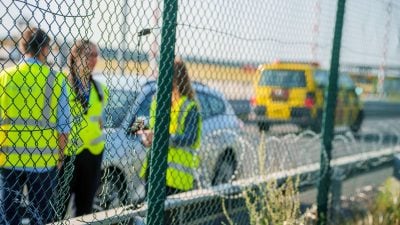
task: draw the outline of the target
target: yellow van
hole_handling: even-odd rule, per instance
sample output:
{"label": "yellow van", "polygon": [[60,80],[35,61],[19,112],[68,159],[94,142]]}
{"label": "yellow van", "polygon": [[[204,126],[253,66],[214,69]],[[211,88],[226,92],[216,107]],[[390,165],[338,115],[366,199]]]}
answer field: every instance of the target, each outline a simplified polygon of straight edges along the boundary
{"label": "yellow van", "polygon": [[[327,86],[328,82],[328,71],[321,70],[317,64],[310,63],[276,62],[271,64],[265,64],[260,66],[257,72],[257,77],[255,81],[255,95],[251,102],[252,113],[249,114],[249,119],[257,122],[258,126],[261,130],[267,131],[271,125],[277,124],[288,123],[299,125],[303,129],[310,128],[316,132],[320,132],[324,97],[324,90]],[[335,122],[336,125],[348,125],[354,133],[360,129],[363,115],[358,95],[355,92],[355,87],[350,77],[346,73],[341,73],[339,80],[339,89],[337,107]]]}

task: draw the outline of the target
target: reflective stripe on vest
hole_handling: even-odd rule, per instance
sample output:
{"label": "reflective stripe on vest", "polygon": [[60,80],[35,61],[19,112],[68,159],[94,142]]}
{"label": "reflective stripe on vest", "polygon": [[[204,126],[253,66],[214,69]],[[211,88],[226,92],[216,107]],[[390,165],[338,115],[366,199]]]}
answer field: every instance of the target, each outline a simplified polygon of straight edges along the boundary
{"label": "reflective stripe on vest", "polygon": [[[93,155],[98,155],[103,151],[105,143],[105,136],[102,131],[100,126],[100,122],[102,117],[102,112],[106,103],[107,103],[108,97],[105,85],[104,87],[98,82],[94,81],[90,88],[89,103],[89,107],[86,114],[84,115],[82,105],[78,102],[74,102],[70,104],[73,106],[74,117],[80,120],[80,122],[74,123],[70,133],[75,135],[69,135],[69,142],[64,152],[67,155],[77,155],[81,153],[84,149],[88,149]],[[100,101],[99,96],[102,96],[103,101]],[[96,89],[99,93],[97,94]]]}
{"label": "reflective stripe on vest", "polygon": [[99,122],[101,118],[101,116],[91,116],[90,119],[91,122]]}
{"label": "reflective stripe on vest", "polygon": [[194,149],[190,147],[176,147],[179,148],[181,150],[182,150],[192,155],[192,156],[196,156],[197,154],[197,150]]}
{"label": "reflective stripe on vest", "polygon": [[[167,186],[186,191],[193,188],[195,170],[199,167],[199,158],[197,155],[196,144],[192,145],[194,146],[178,147],[169,146],[168,155],[168,167],[166,173],[166,182]],[[196,103],[190,100],[186,96],[182,96],[177,102],[179,104],[171,107],[171,118],[169,130],[171,134],[182,134],[184,131],[186,117],[191,108],[192,107],[196,107]],[[154,99],[151,106],[150,122],[151,127],[154,128],[155,120],[155,116],[154,118],[156,104]],[[145,177],[148,164],[147,160],[142,167],[140,174],[141,177]],[[197,138],[200,138],[199,131],[197,131]],[[200,130],[202,125],[198,124]],[[201,120],[197,122],[201,123]]]}
{"label": "reflective stripe on vest", "polygon": [[1,147],[1,151],[5,153],[9,153],[24,154],[50,154],[54,153],[54,149],[49,147],[41,148],[33,147],[19,147],[3,146],[5,147]]}
{"label": "reflective stripe on vest", "polygon": [[[1,104],[0,109],[4,110],[1,115],[0,124],[0,137],[2,141],[0,152],[0,166],[4,168],[48,168],[53,167],[57,164],[58,154],[57,147],[58,149],[57,139],[58,133],[56,129],[57,123],[57,103],[56,99],[62,94],[62,82],[64,82],[63,76],[48,68],[37,64],[21,64],[8,70],[3,71],[1,75],[8,76],[9,79],[2,83],[4,90],[1,100]],[[33,85],[38,85],[41,89],[32,91],[31,96],[29,90],[19,91],[15,88],[20,88],[29,83],[31,85],[32,81],[37,82]],[[28,109],[37,108],[30,113],[24,108],[18,108],[17,105],[26,103]],[[37,77],[31,76],[25,78],[24,74],[30,74],[37,75]],[[11,84],[14,85],[11,89],[4,88]],[[7,111],[7,107],[11,107],[10,112]],[[47,75],[42,71],[48,71]],[[36,99],[36,103],[31,101]],[[43,105],[38,104],[43,101]]]}
{"label": "reflective stripe on vest", "polygon": [[172,168],[185,173],[190,174],[193,178],[194,176],[194,169],[192,168],[186,167],[180,164],[175,163],[171,162],[168,162],[168,167]]}
{"label": "reflective stripe on vest", "polygon": [[103,134],[98,137],[94,139],[90,142],[92,145],[100,144],[100,143],[105,141],[105,135]]}
{"label": "reflective stripe on vest", "polygon": [[[45,91],[45,99],[48,104],[45,104],[42,114],[43,119],[41,121],[42,124],[47,124],[45,125],[49,126],[49,122],[51,114],[51,98],[52,92],[55,82],[55,78],[56,76],[52,70],[50,70],[50,73],[48,77],[48,81],[46,83],[47,85]],[[45,120],[47,121],[44,121]]]}
{"label": "reflective stripe on vest", "polygon": [[[6,118],[0,121],[1,125],[5,125],[16,126],[18,125],[23,126],[33,126],[40,127],[46,129],[54,129],[57,125],[57,124],[44,119],[44,118],[41,120],[30,119],[16,118]],[[45,117],[48,118],[50,117]],[[42,130],[44,129],[39,129]]]}
{"label": "reflective stripe on vest", "polygon": [[179,131],[183,130],[184,126],[184,122],[181,123],[182,120],[184,115],[187,111],[189,106],[191,105],[191,101],[187,99],[186,98],[182,106],[180,108],[183,110],[180,110],[178,117],[178,126],[177,131]]}
{"label": "reflective stripe on vest", "polygon": [[[105,141],[105,139],[106,139],[104,134],[103,134],[98,137],[92,140],[91,140],[90,144],[92,145],[96,145],[101,143]],[[78,138],[78,140],[75,140],[74,144],[76,145],[74,146],[78,146],[81,147],[85,144],[84,143],[81,139],[82,138]],[[72,143],[72,140],[71,141]]]}
{"label": "reflective stripe on vest", "polygon": [[53,70],[50,70],[47,81],[45,85],[45,94],[44,96],[45,100],[45,104],[43,108],[42,115],[42,119],[40,120],[19,118],[11,118],[7,117],[0,120],[1,125],[9,125],[13,126],[17,125],[26,126],[35,126],[43,128],[49,128],[53,129],[56,127],[56,123],[50,122],[51,112],[51,103],[52,105],[51,99],[53,91],[52,91],[55,84],[55,81],[56,75]]}

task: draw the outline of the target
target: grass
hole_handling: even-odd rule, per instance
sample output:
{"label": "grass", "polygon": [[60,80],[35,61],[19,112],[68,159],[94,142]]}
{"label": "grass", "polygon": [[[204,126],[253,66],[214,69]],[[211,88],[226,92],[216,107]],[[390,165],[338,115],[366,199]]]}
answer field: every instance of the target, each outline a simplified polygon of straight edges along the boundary
{"label": "grass", "polygon": [[[300,177],[289,177],[281,184],[276,179],[269,182],[258,186],[256,188],[252,187],[246,188],[242,193],[249,217],[248,225],[297,225],[308,224],[308,223],[304,215],[303,216],[300,209],[299,186]],[[264,132],[261,135],[261,141],[258,147],[259,169],[260,175],[266,175],[264,158],[265,159],[266,140]],[[221,204],[229,225],[234,225],[234,222],[225,206],[225,201],[223,200]]]}
{"label": "grass", "polygon": [[[247,224],[254,225],[298,225],[309,224],[309,222],[301,212],[300,207],[300,202],[298,189],[299,181],[298,177],[294,179],[290,177],[282,184],[280,184],[276,181],[267,182],[267,184],[261,185],[256,188],[248,188],[243,191],[243,196],[249,217],[249,220]],[[230,217],[225,205],[224,199],[221,204],[229,225],[235,225],[234,220]]]}
{"label": "grass", "polygon": [[[308,209],[303,215],[300,207],[299,188],[299,177],[290,177],[282,183],[275,180],[251,188],[247,188],[243,190],[241,195],[244,200],[248,217],[246,224],[255,225],[296,225],[315,224],[316,218],[315,209]],[[386,181],[378,190],[373,188],[365,193],[360,193],[360,195],[354,196],[354,200],[350,201],[347,208],[343,207],[339,214],[335,214],[335,218],[330,219],[330,224],[359,225],[400,225],[400,182],[392,178]],[[264,137],[258,146],[259,170],[259,176],[266,175],[265,164],[264,158],[266,153],[265,151],[268,147]],[[222,206],[223,212],[227,219],[227,224],[232,225],[236,225],[225,205],[225,200],[222,200]]]}
{"label": "grass", "polygon": [[250,217],[250,225],[291,224],[304,224],[303,219],[301,218],[299,194],[298,191],[298,178],[294,181],[289,177],[283,185],[278,185],[276,181],[271,181],[264,186],[260,186],[257,190],[248,189],[244,191],[244,197],[246,201],[246,205],[249,211]]}
{"label": "grass", "polygon": [[351,225],[393,225],[400,224],[400,182],[393,178],[389,178],[380,189],[375,198],[368,205],[364,206],[364,210],[360,210],[355,206],[353,218],[347,220],[344,224]]}

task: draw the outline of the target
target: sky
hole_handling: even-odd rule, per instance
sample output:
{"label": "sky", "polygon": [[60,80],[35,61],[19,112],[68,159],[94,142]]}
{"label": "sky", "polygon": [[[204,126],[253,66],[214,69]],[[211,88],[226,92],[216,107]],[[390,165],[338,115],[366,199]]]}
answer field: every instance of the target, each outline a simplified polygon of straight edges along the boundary
{"label": "sky", "polygon": [[[275,60],[312,60],[320,62],[324,66],[329,66],[336,10],[336,1],[330,0],[179,0],[176,51],[176,55],[210,59],[227,62],[231,61],[247,63],[258,62],[267,62]],[[162,0],[43,0],[1,0],[0,5],[0,37],[18,35],[18,21],[25,17],[31,24],[49,31],[51,36],[62,42],[66,40],[70,43],[76,39],[87,38],[97,42],[100,46],[143,51],[149,54],[152,44],[156,49],[160,42],[162,19],[152,15],[161,13]],[[374,65],[400,65],[400,4],[393,0],[347,0],[342,43],[341,62]],[[150,35],[139,38],[137,32],[144,28],[154,28]]]}

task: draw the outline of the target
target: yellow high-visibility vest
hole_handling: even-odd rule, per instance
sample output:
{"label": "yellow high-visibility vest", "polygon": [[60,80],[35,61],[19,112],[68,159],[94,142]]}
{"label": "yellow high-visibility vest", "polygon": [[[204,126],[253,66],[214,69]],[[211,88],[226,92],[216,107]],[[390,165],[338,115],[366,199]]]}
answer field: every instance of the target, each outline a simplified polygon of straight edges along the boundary
{"label": "yellow high-visibility vest", "polygon": [[0,167],[7,168],[46,168],[53,167],[57,164],[58,158],[58,133],[56,129],[58,100],[61,95],[63,82],[65,82],[65,75],[61,73],[50,72],[49,67],[35,63],[22,63],[0,72]]}
{"label": "yellow high-visibility vest", "polygon": [[[200,161],[197,151],[200,146],[202,124],[201,117],[198,121],[198,127],[195,144],[185,147],[176,147],[170,146],[168,150],[168,158],[167,156],[168,167],[166,173],[166,186],[185,191],[193,189],[194,183],[194,172],[199,167]],[[171,109],[169,132],[171,135],[176,134],[183,134],[184,131],[185,121],[189,111],[194,107],[199,108],[197,103],[189,99],[185,96],[182,96],[178,101],[172,104]],[[156,101],[153,100],[150,111],[150,128],[153,129],[155,124]],[[142,168],[140,175],[141,177],[145,177],[148,164],[146,159]]]}
{"label": "yellow high-visibility vest", "polygon": [[[79,155],[84,149],[88,149],[93,155],[100,155],[104,149],[105,143],[105,139],[100,124],[103,110],[108,101],[109,94],[107,88],[96,81],[91,83],[90,88],[89,100],[87,112],[85,113],[81,103],[76,98],[75,91],[70,99],[71,110],[74,120],[69,137],[68,143],[63,154],[71,156],[72,154]],[[99,93],[96,92],[95,84],[96,85]],[[99,95],[104,99],[101,102]]]}

